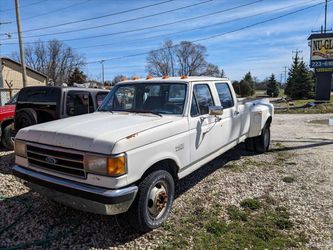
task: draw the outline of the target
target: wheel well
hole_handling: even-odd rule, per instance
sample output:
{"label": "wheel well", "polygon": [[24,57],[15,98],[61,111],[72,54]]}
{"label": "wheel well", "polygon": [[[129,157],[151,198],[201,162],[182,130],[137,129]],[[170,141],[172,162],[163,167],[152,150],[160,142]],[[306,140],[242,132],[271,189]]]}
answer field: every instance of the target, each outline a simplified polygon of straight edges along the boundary
{"label": "wheel well", "polygon": [[177,164],[174,160],[170,159],[166,159],[155,163],[145,171],[141,178],[141,180],[143,179],[151,173],[158,170],[165,170],[170,173],[175,181],[178,181],[178,174],[179,168]]}
{"label": "wheel well", "polygon": [[272,121],[272,116],[271,116],[267,119],[266,124],[270,125]]}
{"label": "wheel well", "polygon": [[1,124],[1,130],[2,130],[7,126],[14,122],[14,119],[6,119],[8,120],[4,120]]}

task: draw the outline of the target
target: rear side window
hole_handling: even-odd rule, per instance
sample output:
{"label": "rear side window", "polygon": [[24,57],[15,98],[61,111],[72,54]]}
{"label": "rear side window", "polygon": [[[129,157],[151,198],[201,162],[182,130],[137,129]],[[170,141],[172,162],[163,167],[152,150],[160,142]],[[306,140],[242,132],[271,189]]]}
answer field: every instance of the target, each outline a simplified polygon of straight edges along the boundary
{"label": "rear side window", "polygon": [[69,116],[73,116],[90,113],[94,112],[94,107],[93,103],[92,98],[89,92],[83,91],[70,91],[67,93],[66,104],[66,109],[67,113]]}
{"label": "rear side window", "polygon": [[50,103],[57,102],[60,100],[61,94],[61,90],[60,88],[52,87],[27,87],[20,90],[17,100],[18,103],[23,102],[39,102],[37,103],[45,102]]}
{"label": "rear side window", "polygon": [[225,110],[226,109],[234,106],[233,98],[229,87],[227,83],[216,83],[216,87],[219,97],[221,104]]}
{"label": "rear side window", "polygon": [[108,92],[98,92],[96,95],[96,102],[98,108],[102,103],[105,98],[108,94]]}
{"label": "rear side window", "polygon": [[[210,90],[208,85],[206,84],[196,84],[198,85],[194,85],[194,87],[193,94],[196,102],[197,108],[198,111],[200,115],[208,114],[209,112],[209,106],[214,106],[213,98]],[[193,107],[194,103],[193,102],[195,101],[192,101],[192,106],[191,111],[192,109],[194,113],[195,112],[195,108]]]}

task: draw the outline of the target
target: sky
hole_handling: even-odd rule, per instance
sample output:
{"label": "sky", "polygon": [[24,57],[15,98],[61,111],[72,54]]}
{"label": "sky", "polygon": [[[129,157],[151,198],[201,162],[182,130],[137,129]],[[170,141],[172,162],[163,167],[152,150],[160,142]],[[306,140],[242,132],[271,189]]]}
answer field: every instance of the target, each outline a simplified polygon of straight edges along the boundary
{"label": "sky", "polygon": [[[148,51],[160,48],[165,40],[169,39],[177,43],[181,41],[195,41],[207,47],[207,61],[220,66],[230,80],[239,80],[249,71],[261,81],[273,73],[278,80],[284,81],[284,67],[291,67],[293,51],[300,50],[305,62],[309,63],[310,52],[307,39],[311,31],[318,30],[324,23],[324,0],[236,0],[232,1],[222,0],[74,0],[20,0],[21,27],[24,44],[38,40],[47,41],[55,38],[74,48],[76,52],[83,55],[87,63],[82,69],[90,78],[102,80],[102,69],[100,61],[104,59],[105,80],[112,80],[117,74],[147,76],[146,59]],[[14,52],[19,52],[14,0],[0,0],[0,56],[10,56]],[[327,28],[333,28],[333,1],[328,3],[328,17]],[[81,20],[95,18],[87,21]]]}

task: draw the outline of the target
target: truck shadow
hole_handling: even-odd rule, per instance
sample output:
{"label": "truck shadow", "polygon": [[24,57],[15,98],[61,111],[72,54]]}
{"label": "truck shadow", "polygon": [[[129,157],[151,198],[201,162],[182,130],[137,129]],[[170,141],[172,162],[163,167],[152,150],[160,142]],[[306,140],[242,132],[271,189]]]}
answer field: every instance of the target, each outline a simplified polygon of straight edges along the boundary
{"label": "truck shadow", "polygon": [[14,152],[12,151],[0,151],[1,152],[0,159],[1,164],[0,165],[0,174],[5,174],[5,175],[13,173],[11,171],[12,167],[14,164],[15,159]]}
{"label": "truck shadow", "polygon": [[[10,198],[0,197],[0,248],[6,248],[10,247],[21,248],[28,248],[43,247],[60,249],[65,248],[73,248],[84,249],[93,247],[98,248],[104,248],[115,247],[125,244],[138,238],[142,235],[132,228],[129,221],[126,223],[117,216],[106,216],[93,214],[80,211],[69,208],[48,200],[34,192],[30,191],[21,195]],[[181,196],[185,192],[190,189],[203,179],[222,167],[230,161],[240,159],[241,156],[250,155],[254,154],[242,149],[242,144],[237,147],[227,152],[181,180],[177,185],[176,198]],[[158,229],[149,234],[153,235],[163,235],[163,229]],[[7,169],[0,171],[8,174]],[[8,239],[15,239],[15,241],[8,241]],[[12,154],[4,157],[13,157]]]}

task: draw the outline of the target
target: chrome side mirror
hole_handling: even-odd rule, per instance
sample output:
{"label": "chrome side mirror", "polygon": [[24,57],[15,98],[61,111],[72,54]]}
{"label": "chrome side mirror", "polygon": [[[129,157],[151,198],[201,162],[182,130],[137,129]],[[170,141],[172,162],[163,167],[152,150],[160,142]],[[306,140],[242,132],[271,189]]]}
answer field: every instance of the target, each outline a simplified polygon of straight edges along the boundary
{"label": "chrome side mirror", "polygon": [[209,115],[216,116],[224,115],[223,114],[223,106],[209,106]]}

